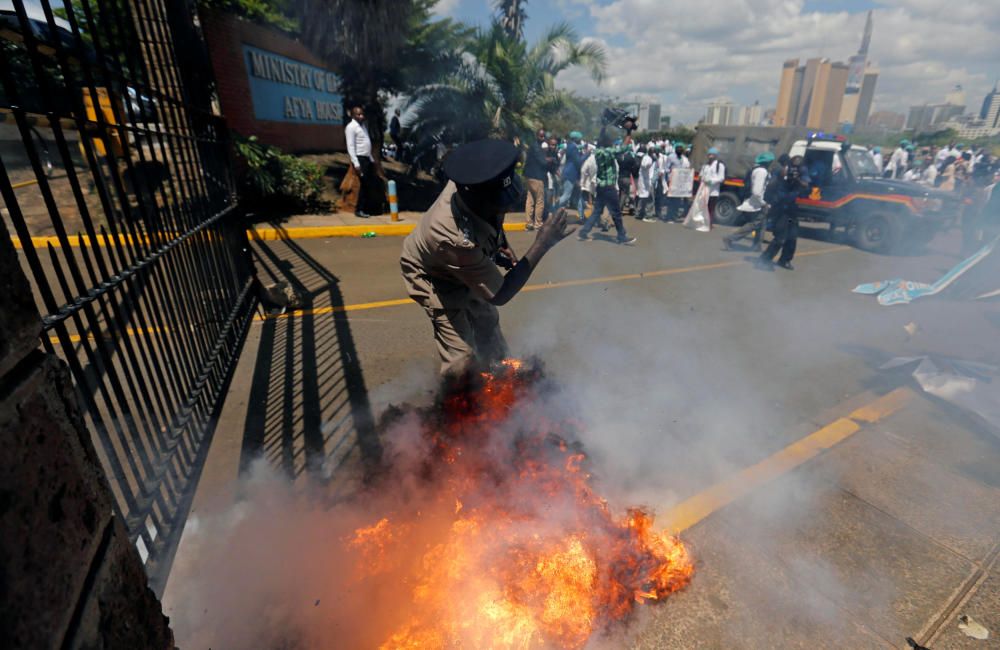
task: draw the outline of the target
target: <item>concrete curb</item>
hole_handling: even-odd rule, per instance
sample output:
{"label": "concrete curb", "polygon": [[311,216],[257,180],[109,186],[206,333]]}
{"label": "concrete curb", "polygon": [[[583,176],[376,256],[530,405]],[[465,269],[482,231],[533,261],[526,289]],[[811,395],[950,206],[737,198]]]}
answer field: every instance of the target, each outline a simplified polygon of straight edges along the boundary
{"label": "concrete curb", "polygon": [[[261,227],[253,227],[247,230],[248,237],[253,240],[270,241],[285,239],[300,239],[346,237],[362,237],[365,233],[372,232],[377,236],[406,236],[417,226],[416,222],[409,223],[358,225],[317,226],[298,226],[283,228]],[[504,224],[504,231],[509,232],[520,232],[525,230],[525,224],[521,223]]]}
{"label": "concrete curb", "polygon": [[[362,237],[365,233],[372,232],[377,236],[406,236],[416,227],[417,221],[408,223],[356,225],[316,226],[297,226],[284,228],[262,227],[251,227],[246,231],[249,239],[260,241],[272,241],[286,239],[304,239],[346,237]],[[70,235],[65,238],[71,248],[94,245],[104,247],[116,240],[120,246],[140,241],[148,245],[151,240],[143,236],[134,237],[127,234],[116,235],[98,235],[93,242],[87,235]],[[57,236],[36,236],[31,238],[33,247],[37,249],[43,249],[50,245],[55,248],[59,248],[63,245]],[[505,232],[520,232],[525,230],[524,223],[504,224]],[[20,239],[10,238],[16,250],[21,248]]]}

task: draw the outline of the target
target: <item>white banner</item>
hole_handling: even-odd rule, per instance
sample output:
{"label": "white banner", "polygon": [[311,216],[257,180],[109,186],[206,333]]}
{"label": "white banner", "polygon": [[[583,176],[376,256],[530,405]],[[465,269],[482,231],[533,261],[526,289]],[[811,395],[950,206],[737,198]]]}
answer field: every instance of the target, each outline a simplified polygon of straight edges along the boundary
{"label": "white banner", "polygon": [[691,168],[675,168],[671,170],[669,181],[668,197],[687,198],[691,197],[693,192],[694,170]]}

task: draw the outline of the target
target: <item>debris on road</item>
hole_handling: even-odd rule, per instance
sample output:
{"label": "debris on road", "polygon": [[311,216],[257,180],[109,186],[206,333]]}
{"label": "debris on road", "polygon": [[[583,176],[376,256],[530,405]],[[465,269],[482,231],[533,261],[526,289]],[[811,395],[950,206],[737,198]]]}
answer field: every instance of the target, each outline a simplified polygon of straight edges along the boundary
{"label": "debris on road", "polygon": [[1000,430],[1000,368],[994,365],[945,357],[913,356],[911,357],[897,357],[880,366],[879,370],[889,370],[917,364],[911,374],[924,391],[974,413]]}
{"label": "debris on road", "polygon": [[263,294],[261,298],[264,303],[279,307],[283,309],[295,309],[301,306],[302,302],[302,298],[287,281],[279,281],[279,282],[263,287]]}
{"label": "debris on road", "polygon": [[[885,280],[877,282],[860,284],[854,288],[852,292],[869,295],[878,295],[878,304],[885,305],[906,304],[919,298],[938,294],[948,289],[952,289],[961,297],[976,299],[984,299],[995,296],[1000,289],[1000,277],[995,273],[975,274],[970,272],[978,266],[986,267],[991,264],[1000,264],[1000,256],[993,255],[1000,237],[996,237],[973,254],[956,265],[932,284],[901,279]],[[966,282],[959,283],[959,279],[966,275]]]}
{"label": "debris on road", "polygon": [[985,640],[989,638],[989,630],[979,623],[967,615],[961,615],[959,619],[958,627],[966,636],[980,640]]}
{"label": "debris on road", "polygon": [[366,231],[368,232],[364,232],[361,236],[363,238],[374,238],[378,235],[375,231]]}
{"label": "debris on road", "polygon": [[918,643],[911,637],[906,637],[906,641],[909,646],[912,650],[931,650],[925,646],[923,646]]}

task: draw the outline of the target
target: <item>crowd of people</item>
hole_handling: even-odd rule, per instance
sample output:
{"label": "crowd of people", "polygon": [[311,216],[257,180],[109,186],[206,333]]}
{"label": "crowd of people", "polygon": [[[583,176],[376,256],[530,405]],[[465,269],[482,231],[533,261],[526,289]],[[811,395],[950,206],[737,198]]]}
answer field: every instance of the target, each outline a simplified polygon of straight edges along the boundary
{"label": "crowd of people", "polygon": [[995,173],[997,159],[982,147],[968,147],[961,143],[952,142],[941,147],[921,146],[904,138],[885,161],[880,147],[874,147],[870,149],[873,161],[882,172],[884,177],[905,180],[946,191],[966,192],[975,186],[974,175],[991,175]]}
{"label": "crowd of people", "polygon": [[[678,188],[673,169],[691,169],[691,145],[658,140],[638,143],[629,135],[611,142],[587,142],[579,131],[572,131],[563,139],[540,128],[526,148],[523,173],[527,183],[526,230],[539,229],[547,215],[561,208],[575,209],[583,226],[578,236],[587,240],[594,226],[607,233],[614,224],[620,243],[634,243],[636,238],[627,236],[622,218],[627,211],[643,222],[678,222],[688,214],[694,192],[690,184]],[[744,226],[724,238],[724,248],[729,250],[734,242],[750,235],[753,239],[751,250],[762,251],[758,267],[767,269],[780,250],[777,265],[791,270],[799,222],[794,217],[795,199],[809,194],[811,172],[801,158],[791,159],[786,155],[778,159],[768,152],[757,157],[756,164],[744,180],[744,202],[737,208],[744,213]],[[997,159],[983,148],[968,147],[954,142],[942,147],[922,146],[904,139],[884,160],[880,146],[868,148],[873,162],[885,177],[913,182],[939,190],[959,193],[965,205],[981,202],[984,188],[993,185],[998,168]],[[711,222],[727,170],[716,149],[711,148],[696,177],[707,189],[707,214]],[[767,229],[775,232],[769,248],[763,252],[762,236]],[[588,218],[585,208],[593,206]]]}
{"label": "crowd of people", "polygon": [[[526,230],[538,229],[548,214],[565,207],[576,209],[581,221],[586,217],[586,205],[592,205],[593,226],[607,233],[613,223],[617,228],[624,214],[630,212],[639,220],[646,222],[674,222],[683,218],[692,199],[692,187],[671,191],[672,170],[691,168],[689,145],[658,140],[639,144],[629,135],[613,139],[605,133],[594,142],[587,142],[579,131],[571,131],[564,140],[540,128],[526,150],[523,173],[527,185]],[[713,205],[725,176],[725,166],[713,150],[701,175],[710,184]],[[633,244],[636,238],[626,236],[623,224],[618,230],[618,242]],[[579,235],[587,237],[590,231],[586,224]]]}

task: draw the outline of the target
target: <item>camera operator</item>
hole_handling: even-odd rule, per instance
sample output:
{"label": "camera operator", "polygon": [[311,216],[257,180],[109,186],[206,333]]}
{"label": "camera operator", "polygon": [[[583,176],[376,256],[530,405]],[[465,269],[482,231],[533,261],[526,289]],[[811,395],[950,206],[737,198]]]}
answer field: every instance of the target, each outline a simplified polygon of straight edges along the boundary
{"label": "camera operator", "polygon": [[773,219],[773,238],[768,247],[754,264],[761,270],[773,270],[774,256],[781,251],[777,264],[786,270],[794,270],[791,263],[796,249],[799,223],[795,208],[796,199],[809,194],[811,179],[800,155],[790,159],[770,185],[765,195],[765,202],[771,205],[770,215]]}

